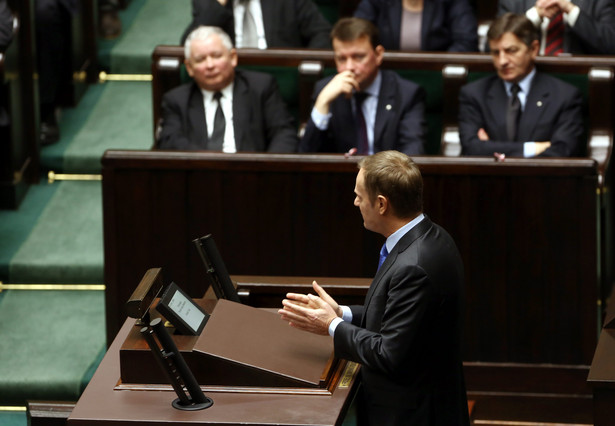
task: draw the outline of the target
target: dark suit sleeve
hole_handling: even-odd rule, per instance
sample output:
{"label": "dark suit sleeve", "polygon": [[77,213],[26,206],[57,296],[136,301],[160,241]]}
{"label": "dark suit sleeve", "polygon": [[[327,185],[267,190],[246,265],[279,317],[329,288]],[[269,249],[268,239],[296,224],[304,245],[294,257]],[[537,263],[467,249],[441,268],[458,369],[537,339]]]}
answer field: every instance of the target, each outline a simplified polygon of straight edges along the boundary
{"label": "dark suit sleeve", "polygon": [[377,6],[373,0],[361,0],[356,9],[354,15],[356,17],[368,20],[372,22],[377,22],[379,17],[380,11],[380,6]]}
{"label": "dark suit sleeve", "polygon": [[426,136],[425,105],[426,91],[420,86],[416,86],[414,93],[408,100],[403,103],[403,111],[398,125],[397,138],[395,149],[408,155],[423,155]]}
{"label": "dark suit sleeve", "polygon": [[298,139],[293,117],[288,111],[279,91],[275,78],[271,77],[270,82],[264,92],[264,109],[263,113],[265,121],[265,128],[268,144],[267,151],[274,153],[293,153],[297,151]]}
{"label": "dark suit sleeve", "polygon": [[307,122],[305,128],[299,147],[299,152],[305,153],[316,152],[334,152],[328,149],[329,143],[329,137],[328,130],[322,130],[318,129],[310,117]]}
{"label": "dark suit sleeve", "polygon": [[336,356],[359,363],[371,369],[379,372],[389,377],[394,377],[404,368],[421,327],[435,299],[433,288],[425,271],[416,265],[406,265],[396,270],[386,293],[379,296],[387,298],[379,333],[356,326],[353,318],[352,324],[345,322],[340,323],[334,332],[334,347]]}
{"label": "dark suit sleeve", "polygon": [[483,128],[489,133],[483,110],[479,93],[474,93],[468,90],[468,86],[464,86],[460,91],[459,100],[459,129],[460,141],[462,148],[462,155],[492,156],[494,152],[502,153],[510,156],[523,157],[523,144],[518,142],[493,140],[483,141],[478,138],[477,134],[479,129]]}
{"label": "dark suit sleeve", "polygon": [[311,48],[316,48],[331,49],[331,44],[330,37],[331,25],[324,17],[316,5],[312,0],[295,0],[295,8],[297,15],[297,21],[299,25],[299,30],[304,47]]}
{"label": "dark suit sleeve", "polygon": [[527,10],[533,6],[533,5],[527,8],[525,8],[524,2],[520,0],[499,0],[498,7],[497,16],[501,16],[505,13],[509,12],[517,14],[525,14]]}
{"label": "dark suit sleeve", "polygon": [[593,17],[587,11],[581,8],[579,16],[573,27],[569,28],[590,51],[584,52],[588,54],[615,54],[615,1],[611,0],[605,0],[597,2]]}
{"label": "dark suit sleeve", "polygon": [[164,95],[162,102],[162,126],[159,138],[158,145],[159,149],[191,150],[200,149],[192,144],[189,137],[186,133],[184,124],[186,111],[182,111],[181,104],[174,92],[171,92]]}
{"label": "dark suit sleeve", "polygon": [[[310,115],[306,124],[303,135],[300,142],[299,148],[299,152],[305,153],[316,152],[338,152],[333,139],[333,138],[329,129],[321,130],[317,128]],[[326,79],[318,82],[315,86],[311,101],[312,109],[316,99],[324,87],[331,79]],[[331,127],[331,120],[329,124]]]}
{"label": "dark suit sleeve", "polygon": [[4,52],[10,43],[12,39],[13,31],[13,19],[11,11],[7,5],[6,0],[0,0],[0,52]]}
{"label": "dark suit sleeve", "polygon": [[[230,36],[234,43],[235,36],[234,31],[234,18],[232,8],[223,6],[216,0],[192,0],[192,13],[193,17],[191,22],[184,32],[181,38],[181,44],[183,45],[187,37],[193,30],[202,25],[209,26],[216,26],[221,28]],[[228,0],[231,4],[232,0]]]}
{"label": "dark suit sleeve", "polygon": [[[553,125],[554,132],[551,137],[551,146],[540,155],[540,157],[569,157],[581,154],[581,141],[584,133],[583,112],[583,100],[580,92],[575,87],[563,101],[558,115],[556,121]],[[563,93],[562,89],[559,93]]]}
{"label": "dark suit sleeve", "polygon": [[452,42],[448,49],[451,52],[473,52],[478,50],[477,20],[473,10],[470,4],[467,0],[455,0],[450,3],[450,10],[448,11],[449,21],[449,25],[452,36]]}

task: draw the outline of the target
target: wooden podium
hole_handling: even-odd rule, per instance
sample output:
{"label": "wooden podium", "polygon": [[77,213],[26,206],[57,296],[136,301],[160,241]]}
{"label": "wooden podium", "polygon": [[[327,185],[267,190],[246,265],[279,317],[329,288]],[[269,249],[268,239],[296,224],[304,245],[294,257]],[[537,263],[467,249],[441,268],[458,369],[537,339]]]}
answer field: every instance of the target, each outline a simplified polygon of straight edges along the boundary
{"label": "wooden podium", "polygon": [[68,420],[68,425],[142,425],[156,423],[190,424],[319,425],[341,425],[356,388],[357,364],[334,359],[332,341],[329,336],[318,336],[291,328],[273,312],[255,308],[220,299],[212,309],[208,309],[207,301],[201,304],[212,314],[200,336],[173,336],[174,341],[207,396],[214,401],[213,406],[202,411],[180,411],[170,405],[176,396],[139,332],[141,327],[132,318],[126,321]]}
{"label": "wooden podium", "polygon": [[[198,382],[205,385],[216,386],[249,387],[264,388],[290,387],[312,389],[326,389],[333,381],[336,362],[333,358],[333,345],[330,336],[321,336],[299,331],[288,326],[276,313],[220,299],[215,306],[210,318],[200,336],[173,336],[175,342]],[[139,327],[134,327],[120,351],[121,384],[144,384],[167,383],[164,375],[139,332]]]}

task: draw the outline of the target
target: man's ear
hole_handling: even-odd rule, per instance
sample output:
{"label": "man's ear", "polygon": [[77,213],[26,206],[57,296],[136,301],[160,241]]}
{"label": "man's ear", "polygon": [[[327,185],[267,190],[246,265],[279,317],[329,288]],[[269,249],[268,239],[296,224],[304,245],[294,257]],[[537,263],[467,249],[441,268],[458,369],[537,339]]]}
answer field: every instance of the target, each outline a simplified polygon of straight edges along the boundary
{"label": "man's ear", "polygon": [[388,208],[388,200],[385,196],[381,195],[378,195],[376,202],[377,202],[378,211],[380,215],[384,215],[387,212]]}
{"label": "man's ear", "polygon": [[375,50],[376,58],[377,65],[379,66],[382,64],[384,56],[385,49],[382,45],[378,45],[374,50]]}
{"label": "man's ear", "polygon": [[190,77],[193,77],[193,70],[189,59],[185,59],[184,62],[186,69]]}
{"label": "man's ear", "polygon": [[540,42],[537,40],[533,40],[530,46],[531,56],[533,60],[535,60],[539,53],[540,49]]}
{"label": "man's ear", "polygon": [[232,48],[229,53],[232,67],[234,68],[237,66],[238,62],[237,50],[234,48]]}

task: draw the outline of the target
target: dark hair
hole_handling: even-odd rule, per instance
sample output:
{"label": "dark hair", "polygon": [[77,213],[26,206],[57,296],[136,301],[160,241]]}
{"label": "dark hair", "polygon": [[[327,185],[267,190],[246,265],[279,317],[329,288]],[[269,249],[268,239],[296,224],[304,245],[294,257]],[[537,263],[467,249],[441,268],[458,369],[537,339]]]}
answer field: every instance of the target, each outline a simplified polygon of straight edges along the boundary
{"label": "dark hair", "polygon": [[368,37],[373,48],[377,47],[380,44],[378,28],[369,21],[361,18],[351,17],[339,19],[332,29],[330,34],[331,40],[337,39],[341,41],[348,42],[356,40],[364,36]]}
{"label": "dark hair", "polygon": [[513,34],[518,38],[526,45],[530,47],[535,40],[539,40],[539,34],[538,30],[528,18],[524,15],[518,15],[509,12],[497,18],[491,25],[487,33],[487,40],[492,41],[499,40],[505,33],[509,32]]}
{"label": "dark hair", "polygon": [[375,201],[378,195],[382,195],[387,198],[396,216],[400,218],[410,218],[423,210],[423,181],[419,168],[409,156],[397,151],[380,151],[372,156],[364,157],[358,164],[359,169],[363,170],[366,190],[371,202]]}

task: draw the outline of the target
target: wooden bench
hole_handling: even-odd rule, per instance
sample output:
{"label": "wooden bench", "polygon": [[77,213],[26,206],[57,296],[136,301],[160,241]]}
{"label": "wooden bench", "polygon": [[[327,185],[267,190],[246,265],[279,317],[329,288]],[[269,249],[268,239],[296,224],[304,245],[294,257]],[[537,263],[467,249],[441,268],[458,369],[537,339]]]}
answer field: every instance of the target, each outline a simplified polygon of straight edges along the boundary
{"label": "wooden bench", "polygon": [[[457,134],[458,96],[461,86],[474,78],[494,72],[490,55],[470,53],[428,53],[386,52],[382,67],[395,70],[401,75],[423,86],[427,91],[426,112],[428,127],[427,154],[459,155],[460,151]],[[540,70],[557,76],[579,87],[584,95],[587,107],[588,156],[597,160],[604,175],[610,157],[613,135],[612,129],[615,118],[613,105],[615,92],[613,81],[615,73],[615,58],[600,56],[577,56],[563,58],[537,57],[537,65]],[[239,67],[255,68],[271,72],[277,77],[284,99],[296,115],[299,123],[305,123],[309,116],[314,82],[323,76],[334,72],[333,52],[324,50],[300,49],[296,50],[276,49],[261,50],[253,49],[239,49]],[[187,80],[186,74],[182,74],[184,55],[182,46],[157,46],[152,57],[154,131],[160,123],[160,109],[162,96],[165,92]]]}

